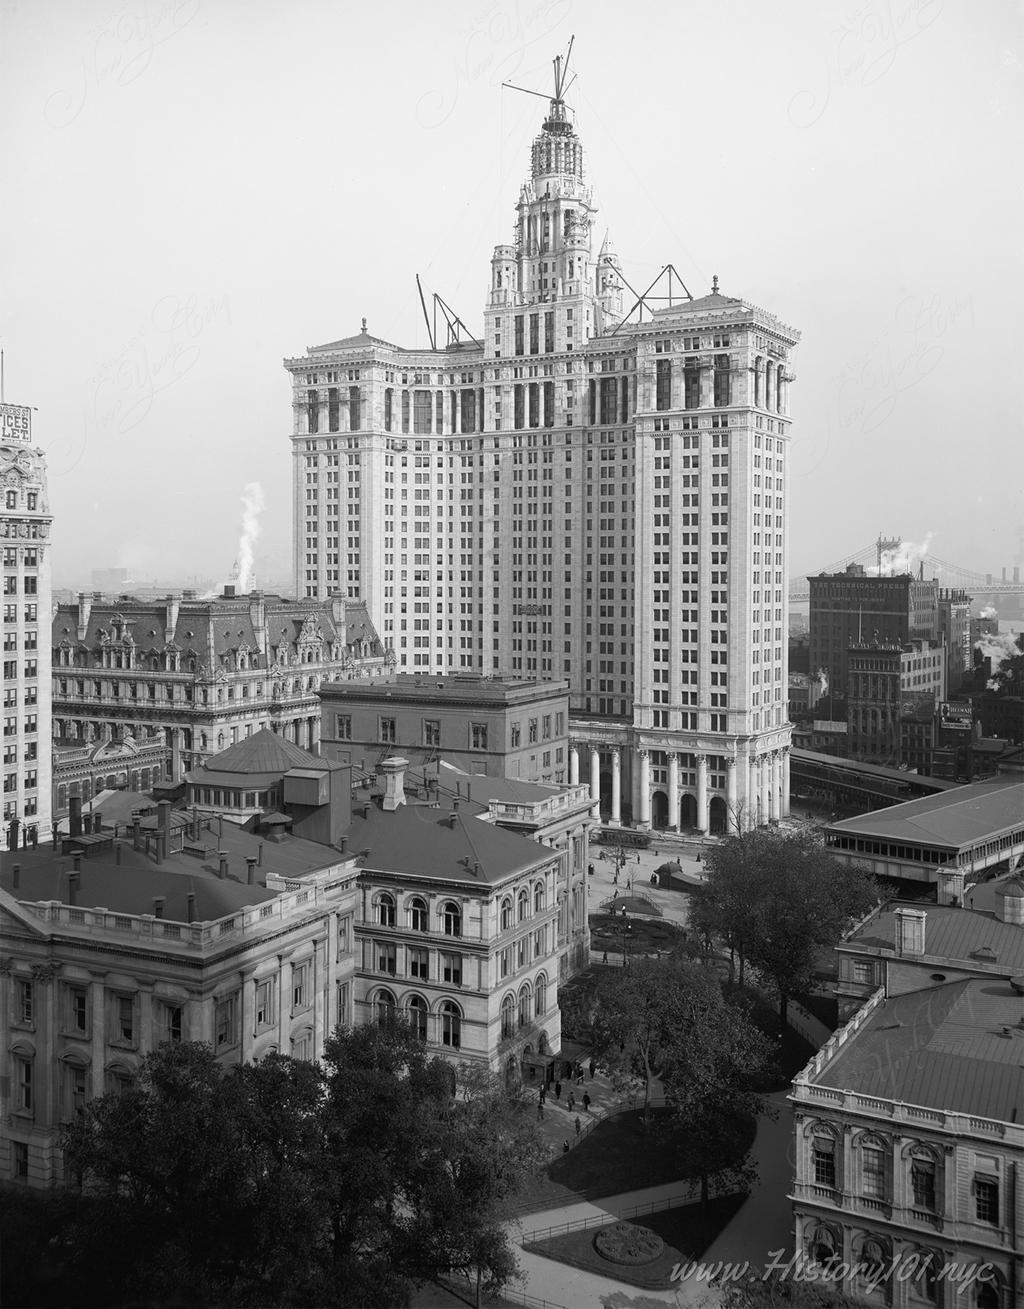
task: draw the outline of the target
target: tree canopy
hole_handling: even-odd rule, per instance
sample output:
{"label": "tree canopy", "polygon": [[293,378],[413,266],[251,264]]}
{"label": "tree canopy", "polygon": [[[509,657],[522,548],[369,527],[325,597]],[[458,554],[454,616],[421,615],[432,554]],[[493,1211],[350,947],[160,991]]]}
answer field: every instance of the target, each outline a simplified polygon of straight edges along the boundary
{"label": "tree canopy", "polygon": [[761,829],[728,838],[706,854],[706,882],[693,896],[691,923],[705,939],[719,938],[739,955],[741,975],[745,963],[750,963],[777,994],[783,1023],[789,998],[811,985],[819,951],[835,945],[849,926],[876,905],[879,896],[874,880],[866,871],[840,862],[828,853],[815,836],[805,833],[784,835]]}
{"label": "tree canopy", "polygon": [[65,1156],[83,1191],[62,1222],[60,1244],[63,1278],[93,1286],[96,1304],[279,1305],[389,1306],[407,1304],[416,1284],[454,1270],[476,1276],[479,1290],[499,1288],[516,1274],[515,1253],[502,1223],[508,1204],[543,1159],[536,1131],[522,1105],[508,1098],[489,1076],[432,1058],[404,1024],[336,1032],[328,1041],[322,1065],[274,1055],[252,1064],[224,1069],[206,1044],[164,1045],[145,1059],[135,1087],[91,1101],[65,1135]]}
{"label": "tree canopy", "polygon": [[737,1188],[750,1182],[750,1172],[737,1145],[740,1131],[751,1116],[765,1109],[759,1090],[771,1072],[774,1051],[740,1005],[728,1002],[715,976],[684,954],[661,960],[641,959],[599,984],[593,1020],[593,1046],[597,1060],[620,1086],[643,1088],[645,1113],[649,1108],[653,1081],[661,1081],[676,1125],[685,1129],[687,1158],[702,1178],[702,1193],[706,1201],[711,1176],[723,1181],[727,1171]]}

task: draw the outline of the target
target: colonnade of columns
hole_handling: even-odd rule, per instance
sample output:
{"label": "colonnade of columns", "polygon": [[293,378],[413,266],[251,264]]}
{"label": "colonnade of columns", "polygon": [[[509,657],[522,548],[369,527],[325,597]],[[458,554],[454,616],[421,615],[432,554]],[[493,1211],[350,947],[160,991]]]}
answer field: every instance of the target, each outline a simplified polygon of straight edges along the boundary
{"label": "colonnade of columns", "polygon": [[[743,830],[787,817],[789,813],[790,762],[788,750],[775,750],[749,758],[749,784],[744,788],[739,780],[737,758],[725,758],[725,802],[729,832]],[[593,818],[600,818],[601,790],[601,754],[610,756],[611,786],[608,825],[615,827],[622,824],[622,747],[572,742],[569,749],[569,782],[578,785],[580,781],[580,750],[589,749],[589,786]],[[642,746],[631,753],[635,803],[633,807],[635,825],[642,829],[651,827],[652,795],[650,750]],[[708,757],[699,753],[695,758],[696,831],[708,832],[711,798]],[[676,830],[679,825],[681,791],[679,753],[667,751],[667,809],[669,830]]]}

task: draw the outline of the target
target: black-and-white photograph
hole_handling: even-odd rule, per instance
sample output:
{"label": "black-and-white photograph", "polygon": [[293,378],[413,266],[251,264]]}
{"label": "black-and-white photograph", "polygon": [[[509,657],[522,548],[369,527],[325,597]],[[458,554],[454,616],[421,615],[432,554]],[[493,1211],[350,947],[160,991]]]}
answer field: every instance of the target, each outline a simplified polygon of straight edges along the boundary
{"label": "black-and-white photograph", "polygon": [[1019,164],[1024,117],[1024,13],[1014,0],[723,0],[686,6],[594,0],[392,0],[0,0],[0,509],[3,753],[0,837],[0,1304],[38,1309],[461,1309],[1016,1309],[1024,1300],[1024,409],[1010,384],[1011,320],[1023,291]]}

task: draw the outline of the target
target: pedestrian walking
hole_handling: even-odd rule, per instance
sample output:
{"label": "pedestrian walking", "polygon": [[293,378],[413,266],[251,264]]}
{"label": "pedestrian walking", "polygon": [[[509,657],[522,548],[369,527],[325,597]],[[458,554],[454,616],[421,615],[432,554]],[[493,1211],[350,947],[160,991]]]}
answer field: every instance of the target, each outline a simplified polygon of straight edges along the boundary
{"label": "pedestrian walking", "polygon": [[585,1092],[582,1099],[585,1112],[589,1114],[591,1100],[589,1093]]}
{"label": "pedestrian walking", "polygon": [[581,1063],[576,1063],[576,1077],[577,1085],[582,1085],[584,1076],[584,1071]]}
{"label": "pedestrian walking", "polygon": [[572,1114],[575,1104],[575,1098],[574,1093],[570,1090],[568,1097],[567,1109]]}
{"label": "pedestrian walking", "polygon": [[539,1102],[538,1101],[537,1116],[538,1121],[543,1120],[544,1114],[544,1110],[543,1101]]}
{"label": "pedestrian walking", "polygon": [[555,1092],[556,1100],[560,1101],[562,1086],[561,1081],[556,1081],[554,1086]]}
{"label": "pedestrian walking", "polygon": [[592,1057],[589,1063],[589,1076],[592,1081],[595,1074],[595,1062]]}
{"label": "pedestrian walking", "polygon": [[603,951],[602,963],[606,965],[608,962],[608,956],[607,951]]}
{"label": "pedestrian walking", "polygon": [[581,1130],[582,1130],[580,1117],[577,1115],[575,1119],[575,1131],[577,1136],[581,1136]]}

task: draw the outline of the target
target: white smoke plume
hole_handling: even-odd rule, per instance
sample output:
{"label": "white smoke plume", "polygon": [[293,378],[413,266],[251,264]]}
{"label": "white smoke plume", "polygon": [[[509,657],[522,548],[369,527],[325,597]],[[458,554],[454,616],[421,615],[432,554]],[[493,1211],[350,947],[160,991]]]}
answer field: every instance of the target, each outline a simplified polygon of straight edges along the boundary
{"label": "white smoke plume", "polygon": [[1022,649],[1017,645],[1017,638],[1012,632],[984,635],[975,644],[974,649],[980,652],[982,657],[990,659],[993,675],[986,684],[989,690],[998,690],[1003,681],[998,675],[1000,667],[1004,661],[1020,654]]}
{"label": "white smoke plume", "polygon": [[881,566],[871,566],[866,570],[870,575],[888,577],[917,572],[917,565],[926,558],[934,534],[929,532],[922,543],[901,540],[895,548],[883,550],[881,554]]}
{"label": "white smoke plume", "polygon": [[237,588],[240,593],[244,594],[251,590],[254,581],[253,572],[254,548],[261,529],[259,517],[265,506],[265,496],[261,485],[257,482],[249,482],[242,490],[242,527],[238,550],[238,563]]}
{"label": "white smoke plume", "polygon": [[815,679],[819,688],[819,693],[822,698],[829,693],[829,679],[827,670],[821,666],[817,671]]}
{"label": "white smoke plume", "polygon": [[980,617],[983,619],[993,619],[997,617],[997,612],[998,612],[994,606],[988,605],[983,608],[980,613]]}
{"label": "white smoke plume", "polygon": [[[245,485],[241,496],[242,510],[242,519],[237,558],[231,574],[224,584],[234,586],[236,594],[244,595],[252,589],[254,580],[253,567],[255,545],[261,530],[259,516],[265,506],[265,496],[261,485],[256,481]],[[215,598],[223,592],[223,586],[205,593],[201,598],[205,600]]]}

